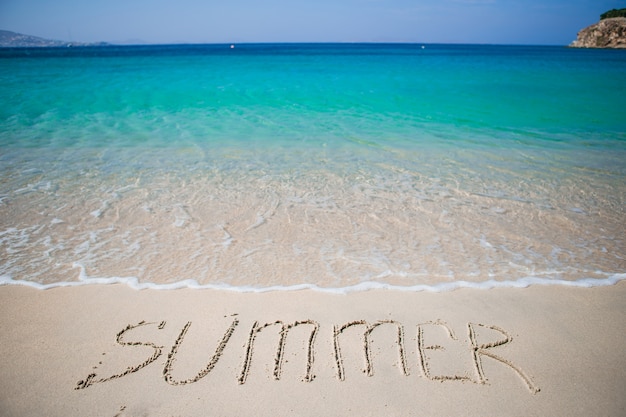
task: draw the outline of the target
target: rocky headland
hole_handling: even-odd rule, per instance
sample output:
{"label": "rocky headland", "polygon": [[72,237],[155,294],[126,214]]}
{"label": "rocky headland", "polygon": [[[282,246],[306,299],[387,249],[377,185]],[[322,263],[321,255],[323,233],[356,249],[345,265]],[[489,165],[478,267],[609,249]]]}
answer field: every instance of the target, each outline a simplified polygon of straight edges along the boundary
{"label": "rocky headland", "polygon": [[597,23],[583,29],[579,32],[576,40],[569,47],[588,48],[621,48],[626,49],[626,17],[614,17],[612,18],[606,18],[601,20]]}

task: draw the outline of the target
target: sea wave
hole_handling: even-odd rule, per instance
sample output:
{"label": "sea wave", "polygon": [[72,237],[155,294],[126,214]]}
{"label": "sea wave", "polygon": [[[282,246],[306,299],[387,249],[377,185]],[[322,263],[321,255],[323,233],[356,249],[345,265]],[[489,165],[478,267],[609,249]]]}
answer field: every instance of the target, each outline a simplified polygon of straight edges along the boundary
{"label": "sea wave", "polygon": [[447,292],[465,288],[485,290],[497,288],[526,288],[530,286],[555,286],[587,288],[610,286],[626,279],[626,273],[618,273],[614,274],[595,272],[599,275],[606,275],[606,278],[585,278],[574,280],[553,279],[530,276],[514,280],[500,280],[491,279],[477,282],[461,281],[443,282],[430,285],[424,284],[409,286],[392,285],[384,282],[370,281],[343,287],[324,287],[313,284],[300,284],[285,286],[234,286],[226,284],[201,284],[191,278],[171,283],[161,284],[146,282],[141,282],[135,277],[91,277],[87,275],[84,267],[76,262],[73,266],[80,269],[78,281],[68,281],[45,284],[23,280],[15,280],[8,276],[0,276],[0,286],[21,285],[43,290],[62,287],[72,287],[88,285],[103,285],[122,284],[136,290],[147,290],[207,289],[247,293],[259,293],[309,290],[326,293],[337,294],[346,294],[374,290],[385,290],[409,292]]}

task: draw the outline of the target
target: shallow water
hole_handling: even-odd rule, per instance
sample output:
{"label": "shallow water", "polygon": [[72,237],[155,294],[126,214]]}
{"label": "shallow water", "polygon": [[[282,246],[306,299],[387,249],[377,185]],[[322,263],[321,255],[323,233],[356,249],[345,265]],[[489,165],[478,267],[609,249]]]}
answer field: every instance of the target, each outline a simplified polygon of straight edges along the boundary
{"label": "shallow water", "polygon": [[135,277],[140,284],[174,284],[189,280],[205,285],[260,289],[306,285],[337,289],[392,285],[407,288],[452,288],[460,283],[598,282],[625,277],[626,125],[626,52],[540,47],[439,45],[285,45],[213,45],[0,50],[0,275],[5,283],[20,280],[42,284],[61,284],[96,277]]}

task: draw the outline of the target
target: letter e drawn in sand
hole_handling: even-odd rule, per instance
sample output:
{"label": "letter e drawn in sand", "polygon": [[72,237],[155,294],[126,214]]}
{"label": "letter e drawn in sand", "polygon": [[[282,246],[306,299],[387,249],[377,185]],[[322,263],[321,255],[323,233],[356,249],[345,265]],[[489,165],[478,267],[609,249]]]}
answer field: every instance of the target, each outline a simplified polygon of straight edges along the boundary
{"label": "letter e drawn in sand", "polygon": [[402,324],[392,320],[382,320],[370,325],[366,320],[356,320],[340,326],[335,325],[333,335],[333,343],[336,366],[337,376],[340,381],[345,381],[345,374],[341,349],[339,342],[339,336],[347,329],[354,326],[366,326],[363,337],[363,343],[365,362],[365,368],[364,372],[369,376],[373,376],[373,366],[371,356],[370,336],[373,330],[384,324],[391,324],[397,326],[397,341],[399,356],[399,360],[402,371],[405,376],[409,375],[406,359],[404,345],[404,328]]}
{"label": "letter e drawn in sand", "polygon": [[456,375],[432,375],[431,372],[426,352],[427,350],[440,351],[445,351],[444,347],[440,345],[430,345],[426,346],[424,340],[425,340],[424,331],[425,326],[437,326],[443,328],[448,336],[448,338],[454,341],[459,341],[450,327],[443,321],[438,320],[419,324],[417,328],[418,359],[422,374],[426,378],[430,380],[441,381],[469,381],[472,379],[468,376]]}
{"label": "letter e drawn in sand", "polygon": [[280,380],[284,354],[284,350],[289,330],[297,326],[304,325],[309,325],[313,326],[308,339],[306,373],[303,380],[310,383],[315,377],[312,372],[314,360],[314,342],[319,329],[319,323],[312,320],[308,320],[296,321],[290,324],[285,324],[278,319],[277,321],[260,325],[256,320],[250,331],[246,348],[244,361],[241,373],[237,381],[241,385],[245,384],[251,366],[255,340],[257,335],[264,329],[271,326],[277,325],[281,325],[280,337],[276,353],[273,375],[274,380]]}
{"label": "letter e drawn in sand", "polygon": [[[530,391],[534,394],[539,392],[540,388],[534,384],[532,380],[518,367],[508,360],[494,354],[489,351],[490,349],[510,343],[513,339],[506,331],[496,326],[472,323],[468,323],[468,328],[474,366],[478,377],[478,383],[485,384],[487,380],[482,365],[482,357],[486,356],[495,360],[511,368],[525,383]],[[504,336],[504,339],[478,345],[476,331],[475,327],[480,327],[490,329],[500,333]]]}
{"label": "letter e drawn in sand", "polygon": [[[124,340],[125,334],[139,327],[157,324],[142,321],[135,325],[128,325],[116,335],[116,342],[122,346],[140,346],[151,347],[154,353],[143,362],[137,365],[130,366],[123,372],[109,376],[104,378],[96,379],[97,375],[93,372],[83,380],[78,381],[75,389],[77,390],[84,389],[96,383],[100,383],[123,377],[132,373],[136,372],[152,363],[161,356],[162,352],[163,346],[158,346],[151,342],[141,342],[137,341],[131,342]],[[158,330],[163,329],[166,323],[165,321],[158,324]]]}

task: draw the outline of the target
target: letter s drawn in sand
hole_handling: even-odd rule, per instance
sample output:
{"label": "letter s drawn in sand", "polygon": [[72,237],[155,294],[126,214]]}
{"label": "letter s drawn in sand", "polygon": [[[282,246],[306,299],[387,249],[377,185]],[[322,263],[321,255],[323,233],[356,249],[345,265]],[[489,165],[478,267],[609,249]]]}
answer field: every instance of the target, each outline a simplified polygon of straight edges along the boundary
{"label": "letter s drawn in sand", "polygon": [[[99,383],[106,382],[110,380],[120,378],[130,374],[136,372],[152,363],[161,356],[162,352],[163,346],[158,346],[151,342],[144,342],[134,341],[130,342],[124,340],[126,334],[136,328],[149,325],[154,325],[157,323],[150,323],[142,321],[135,325],[128,325],[116,335],[116,342],[122,346],[140,346],[151,347],[154,353],[143,362],[137,365],[130,366],[123,372],[109,376],[104,378],[96,379],[97,375],[92,373],[83,380],[78,381],[75,389],[77,390],[84,389],[94,384]],[[163,329],[166,323],[165,321],[158,324],[158,329]]]}

